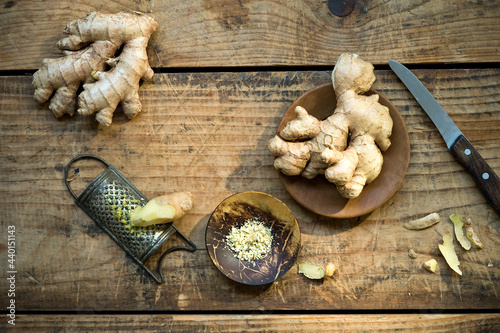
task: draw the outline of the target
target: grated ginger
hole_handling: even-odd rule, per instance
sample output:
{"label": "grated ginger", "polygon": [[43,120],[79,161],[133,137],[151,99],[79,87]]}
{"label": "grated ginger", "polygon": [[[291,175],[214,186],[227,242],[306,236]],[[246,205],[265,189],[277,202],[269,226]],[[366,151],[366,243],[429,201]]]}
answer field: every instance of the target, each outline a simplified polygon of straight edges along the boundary
{"label": "grated ginger", "polygon": [[265,258],[271,250],[271,246],[273,239],[271,228],[265,226],[263,222],[254,219],[252,220],[247,220],[240,228],[232,227],[229,233],[226,237],[226,248],[232,250],[237,258],[241,260],[251,261]]}

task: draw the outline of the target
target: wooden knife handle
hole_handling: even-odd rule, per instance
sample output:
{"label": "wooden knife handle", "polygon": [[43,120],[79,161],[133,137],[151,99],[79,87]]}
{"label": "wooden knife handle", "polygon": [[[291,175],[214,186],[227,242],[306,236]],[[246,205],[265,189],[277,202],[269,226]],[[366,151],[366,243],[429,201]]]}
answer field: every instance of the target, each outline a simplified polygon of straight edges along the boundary
{"label": "wooden knife handle", "polygon": [[478,186],[485,196],[490,202],[495,211],[500,215],[500,179],[476,150],[464,135],[460,135],[459,137],[451,147],[450,150],[458,162],[472,175]]}

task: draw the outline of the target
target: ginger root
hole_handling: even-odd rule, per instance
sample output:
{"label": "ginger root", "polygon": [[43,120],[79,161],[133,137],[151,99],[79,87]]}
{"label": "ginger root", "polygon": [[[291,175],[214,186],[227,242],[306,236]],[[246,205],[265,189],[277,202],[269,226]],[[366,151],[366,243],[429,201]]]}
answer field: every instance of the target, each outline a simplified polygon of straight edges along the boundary
{"label": "ginger root", "polygon": [[130,220],[131,224],[135,226],[146,226],[156,224],[172,222],[181,218],[193,207],[193,195],[189,192],[176,192],[151,199],[144,207],[138,207],[131,213]]}
{"label": "ginger root", "polygon": [[284,174],[292,176],[301,175],[311,180],[319,174],[324,174],[327,180],[335,184],[340,194],[346,198],[355,198],[359,196],[365,185],[371,182],[379,175],[382,168],[383,158],[381,151],[386,151],[391,145],[390,139],[393,123],[389,113],[389,109],[378,102],[379,96],[375,94],[370,96],[361,95],[369,90],[375,79],[372,65],[353,54],[345,53],[339,57],[332,74],[332,81],[338,104],[333,114],[326,119],[321,121],[312,116],[302,107],[298,106],[295,111],[297,117],[288,123],[281,132],[269,141],[268,148],[275,158],[274,166]]}
{"label": "ginger root", "polygon": [[[42,67],[34,74],[32,85],[35,89],[34,98],[39,103],[44,103],[50,99],[49,108],[57,119],[65,114],[73,115],[76,111],[82,115],[90,115],[97,112],[96,120],[105,127],[112,123],[112,115],[120,102],[126,116],[132,120],[142,109],[138,93],[140,80],[151,80],[154,72],[149,65],[146,49],[150,37],[158,25],[151,17],[138,13],[103,14],[94,12],[83,18],[68,23],[63,33],[69,35],[57,42],[57,47],[63,51],[64,56],[57,59],[44,59]],[[83,82],[83,90],[77,98],[77,91]],[[115,53],[123,47],[121,54],[115,58]]]}

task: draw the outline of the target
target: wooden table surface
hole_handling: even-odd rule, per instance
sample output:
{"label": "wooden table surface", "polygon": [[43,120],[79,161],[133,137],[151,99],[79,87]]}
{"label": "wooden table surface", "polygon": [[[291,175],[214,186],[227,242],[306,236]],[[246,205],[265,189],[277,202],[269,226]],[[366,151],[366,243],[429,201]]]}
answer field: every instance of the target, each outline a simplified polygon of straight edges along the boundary
{"label": "wooden table surface", "polygon": [[[409,330],[433,332],[500,332],[500,219],[467,173],[452,157],[434,125],[387,64],[391,58],[407,65],[417,75],[498,175],[500,170],[500,0],[469,1],[463,0],[357,1],[351,14],[341,18],[330,13],[326,0],[258,1],[254,0],[48,1],[4,1],[0,1],[0,268],[1,305],[3,313],[0,328],[14,328],[8,321],[15,315],[15,328],[36,331],[125,331],[129,330],[198,332],[269,331],[335,331]],[[330,81],[330,73],[340,53],[353,52],[374,64],[377,80],[373,86],[395,104],[408,128],[411,146],[410,165],[400,189],[389,201],[363,219],[337,220],[316,215],[296,203],[283,187],[277,175],[267,145],[288,105],[307,90]],[[149,43],[148,52],[155,82],[141,84],[142,113],[129,122],[118,109],[109,128],[99,127],[93,116],[55,119],[46,105],[39,105],[33,100],[32,75],[41,65],[42,59],[61,56],[55,45],[68,22],[95,10],[105,13],[140,11],[148,14],[160,24]],[[112,164],[148,198],[175,191],[192,191],[196,206],[175,225],[198,246],[195,252],[180,251],[169,254],[162,267],[166,282],[158,285],[77,206],[64,184],[63,167],[75,156],[94,153]],[[243,286],[223,276],[211,262],[205,247],[205,230],[210,214],[224,198],[242,191],[262,191],[283,200],[297,218],[302,236],[298,261],[333,262],[339,267],[334,277],[314,282],[297,273],[297,265],[270,286]],[[448,268],[438,249],[443,234],[453,230],[447,216],[457,212],[472,218],[485,247],[466,251],[456,247],[464,275],[460,276]],[[434,212],[441,214],[442,223],[422,231],[407,231],[401,224]],[[438,270],[434,275],[422,269],[422,262],[432,258],[438,260]],[[81,183],[94,177],[91,162],[82,163]],[[15,228],[15,247],[8,246],[8,232]],[[9,252],[15,249],[14,269],[8,269]],[[167,249],[178,241],[172,237],[161,247]],[[415,249],[418,259],[409,259],[408,249]],[[7,309],[14,300],[15,311]]]}

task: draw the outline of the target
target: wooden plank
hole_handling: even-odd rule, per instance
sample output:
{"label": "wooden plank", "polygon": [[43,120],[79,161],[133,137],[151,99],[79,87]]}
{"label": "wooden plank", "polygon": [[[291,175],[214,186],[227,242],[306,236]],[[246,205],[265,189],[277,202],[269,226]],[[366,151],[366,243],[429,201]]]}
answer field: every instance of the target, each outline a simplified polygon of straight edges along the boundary
{"label": "wooden plank", "polygon": [[347,314],[337,315],[331,315],[317,314],[313,315],[263,314],[239,315],[85,315],[20,315],[16,321],[16,328],[26,330],[30,329],[39,332],[67,331],[76,332],[91,330],[97,330],[101,332],[118,332],[139,329],[143,332],[155,332],[159,331],[178,332],[234,332],[238,331],[251,332],[289,332],[292,326],[294,332],[326,332],[367,331],[368,327],[372,331],[414,331],[437,332],[495,332],[500,330],[500,316],[496,314],[427,314],[423,313],[408,315],[351,315]]}
{"label": "wooden plank", "polygon": [[178,68],[252,66],[333,66],[341,52],[356,52],[375,64],[387,64],[389,57],[405,63],[486,63],[500,61],[500,0],[482,1],[457,0],[452,2],[441,0],[429,2],[424,0],[402,1],[357,1],[354,10],[349,16],[341,18],[332,14],[327,7],[327,1],[306,0],[272,1],[243,0],[189,1],[178,0],[146,2],[122,0],[104,3],[96,0],[86,1],[34,1],[9,1],[4,3],[0,16],[2,24],[0,28],[0,70],[31,70],[40,68],[42,59],[58,57],[60,53],[54,44],[61,38],[65,24],[96,10],[107,13],[123,11],[141,11],[147,13],[160,23],[159,31],[151,38],[149,53],[152,67]]}
{"label": "wooden plank", "polygon": [[[306,90],[330,81],[330,72],[174,73],[156,75],[155,83],[143,85],[140,92],[145,112],[130,122],[118,111],[110,128],[99,128],[92,117],[54,118],[45,105],[39,107],[32,99],[31,76],[0,77],[0,229],[5,236],[8,225],[16,226],[16,303],[18,311],[61,311],[226,310],[256,311],[283,310],[498,309],[500,272],[500,218],[489,206],[472,179],[453,159],[436,129],[393,73],[379,70],[374,88],[385,94],[401,112],[407,124],[411,141],[411,161],[403,185],[391,200],[364,219],[333,220],[315,215],[300,207],[285,191],[272,167],[273,159],[267,149],[267,141],[273,136],[282,114],[291,102]],[[82,153],[92,153],[104,158],[118,169],[149,198],[172,191],[188,190],[194,193],[196,207],[176,225],[199,246],[195,253],[176,252],[169,255],[163,266],[166,283],[158,286],[105,234],[75,204],[63,182],[63,168],[70,159]],[[297,274],[295,266],[275,284],[259,287],[245,287],[226,279],[211,263],[204,246],[204,232],[210,214],[223,199],[234,193],[249,190],[263,191],[275,196],[287,204],[298,219],[302,234],[302,247],[299,259],[322,263],[332,260],[340,269],[332,279],[316,282]],[[420,69],[415,71],[495,171],[500,174],[500,69],[431,70]],[[457,249],[464,275],[460,277],[448,269],[437,248],[444,233],[453,230],[445,218],[455,211],[470,216],[476,224],[486,248],[467,252]],[[417,232],[403,229],[401,223],[438,211],[445,221],[430,229]],[[431,257],[439,261],[437,275],[422,270],[421,263]],[[97,166],[82,163],[80,180],[91,180]],[[0,271],[0,290],[8,290],[7,270]],[[7,246],[2,240],[0,262],[7,262]],[[418,260],[411,260],[407,254],[411,247],[419,254]],[[5,309],[9,300],[3,297],[0,304]],[[162,249],[176,242],[173,238]]]}

